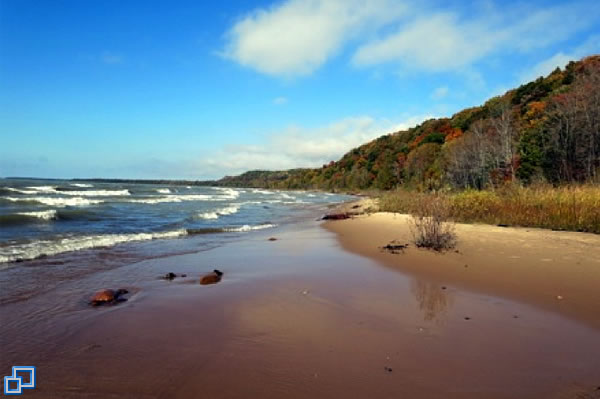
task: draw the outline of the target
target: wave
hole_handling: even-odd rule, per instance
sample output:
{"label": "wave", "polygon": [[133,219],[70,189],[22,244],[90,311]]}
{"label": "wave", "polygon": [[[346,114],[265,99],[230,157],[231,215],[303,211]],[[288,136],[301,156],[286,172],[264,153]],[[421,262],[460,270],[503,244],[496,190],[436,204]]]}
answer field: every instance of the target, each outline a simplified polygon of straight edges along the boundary
{"label": "wave", "polygon": [[26,212],[21,212],[13,214],[0,215],[0,225],[16,225],[51,221],[57,219],[57,214],[56,210],[46,210],[48,211]]}
{"label": "wave", "polygon": [[217,210],[212,212],[207,212],[201,213],[197,216],[203,219],[218,219],[220,215],[221,216],[230,215],[238,212],[241,206],[237,205],[231,205],[231,206]]}
{"label": "wave", "polygon": [[28,186],[27,189],[33,190],[39,192],[52,192],[56,191],[56,186]]}
{"label": "wave", "polygon": [[93,197],[106,196],[129,196],[130,192],[126,189],[120,190],[75,190],[68,188],[58,188],[51,186],[45,186],[41,187],[28,187],[25,189],[20,189],[9,187],[3,189],[21,194],[31,195],[44,193],[45,194],[58,194],[72,196],[89,196]]}
{"label": "wave", "polygon": [[159,188],[161,189],[156,189],[157,192],[163,194],[170,194],[172,191],[170,189],[166,188]]}
{"label": "wave", "polygon": [[169,202],[195,201],[218,201],[219,199],[211,195],[196,194],[194,195],[173,195],[161,197],[152,198],[136,199],[130,199],[125,202],[136,203],[153,204]]}
{"label": "wave", "polygon": [[[29,186],[31,187],[20,188],[6,187],[2,188],[9,191],[27,195],[40,194],[58,194],[72,196],[90,196],[94,197],[103,196],[128,196],[132,193],[125,189],[117,190],[75,190],[69,187],[45,186]],[[87,184],[70,184],[73,186],[80,188],[90,188],[94,186]]]}
{"label": "wave", "polygon": [[93,235],[81,237],[67,237],[56,240],[38,240],[31,242],[5,248],[0,248],[0,263],[6,263],[20,261],[30,260],[45,256],[57,255],[62,253],[102,247],[110,247],[119,244],[129,242],[182,237],[188,234],[184,228],[180,230],[153,233],[112,234],[102,235]]}
{"label": "wave", "polygon": [[214,189],[220,191],[222,194],[220,196],[221,199],[235,199],[239,197],[240,193],[239,191],[229,188],[218,187],[214,187]]}
{"label": "wave", "polygon": [[221,233],[234,232],[247,232],[264,229],[277,227],[277,224],[266,223],[265,224],[255,225],[246,225],[234,227],[212,228],[207,228],[187,229],[187,233],[190,235],[209,234]]}
{"label": "wave", "polygon": [[45,211],[23,212],[17,213],[17,215],[20,215],[45,220],[51,220],[56,218],[57,216],[57,211],[55,210],[47,210]]}
{"label": "wave", "polygon": [[0,263],[7,263],[31,260],[42,257],[57,255],[63,253],[105,247],[111,247],[120,244],[130,242],[177,238],[189,235],[208,234],[231,232],[246,232],[275,227],[277,226],[273,224],[263,224],[259,225],[245,225],[237,227],[223,228],[183,229],[163,232],[119,234],[92,235],[80,237],[65,237],[54,240],[36,240],[31,242],[4,247],[0,247]]}
{"label": "wave", "polygon": [[124,189],[122,190],[90,190],[68,191],[58,191],[56,192],[64,195],[75,196],[89,196],[93,197],[106,196],[128,196],[132,194],[128,190]]}
{"label": "wave", "polygon": [[40,203],[45,205],[61,207],[70,206],[84,206],[96,204],[104,202],[103,200],[98,200],[90,199],[79,197],[63,198],[57,197],[2,197],[1,199],[13,202],[29,202]]}
{"label": "wave", "polygon": [[9,193],[14,193],[14,192],[22,194],[37,194],[40,192],[36,190],[26,190],[9,187],[4,187],[3,190],[4,192]]}
{"label": "wave", "polygon": [[253,189],[252,192],[255,193],[260,194],[271,195],[276,194],[275,192],[271,191],[262,190],[258,189]]}
{"label": "wave", "polygon": [[72,183],[71,186],[83,188],[92,188],[93,186],[92,184],[76,183]]}
{"label": "wave", "polygon": [[249,225],[245,225],[238,227],[225,228],[224,230],[227,232],[246,232],[255,230],[259,230],[276,227],[278,225],[268,223],[267,224],[255,225],[253,226]]}

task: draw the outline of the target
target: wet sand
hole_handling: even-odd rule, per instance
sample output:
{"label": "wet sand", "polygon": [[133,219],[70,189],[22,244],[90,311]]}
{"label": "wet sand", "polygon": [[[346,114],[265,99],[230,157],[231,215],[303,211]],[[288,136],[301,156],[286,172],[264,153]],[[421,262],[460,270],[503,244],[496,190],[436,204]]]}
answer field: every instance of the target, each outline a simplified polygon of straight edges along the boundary
{"label": "wet sand", "polygon": [[[351,233],[342,233],[364,219],[328,223],[327,230],[341,229],[336,234],[320,227],[319,222],[305,222],[286,229],[254,234],[247,241],[235,242],[205,252],[147,260],[67,283],[32,300],[9,304],[0,308],[2,314],[0,367],[7,373],[12,364],[31,364],[38,367],[38,388],[24,393],[32,397],[65,398],[283,398],[598,398],[600,382],[600,328],[585,318],[514,297],[484,294],[486,287],[469,287],[432,274],[418,274],[402,267],[382,267],[381,260],[346,251]],[[124,286],[136,289],[130,301],[113,307],[89,308],[84,299],[97,288]],[[218,285],[199,286],[198,275],[217,267],[226,273]],[[53,295],[72,297],[74,306],[59,311],[51,306]],[[169,282],[155,278],[168,272],[186,273],[188,277]],[[380,243],[368,230],[359,229],[362,237],[357,243]],[[563,304],[575,293],[567,293]]]}

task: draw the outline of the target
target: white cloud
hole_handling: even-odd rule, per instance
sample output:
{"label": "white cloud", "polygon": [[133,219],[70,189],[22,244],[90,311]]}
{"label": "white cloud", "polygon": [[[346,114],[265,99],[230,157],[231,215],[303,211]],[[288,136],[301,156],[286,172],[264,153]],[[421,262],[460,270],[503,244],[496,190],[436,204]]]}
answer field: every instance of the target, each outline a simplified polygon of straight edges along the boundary
{"label": "white cloud", "polygon": [[531,68],[523,72],[520,76],[520,82],[525,83],[536,79],[541,76],[546,76],[558,67],[563,68],[571,61],[575,61],[585,56],[600,53],[600,35],[592,35],[581,44],[568,53],[559,52],[544,60],[538,63]]}
{"label": "white cloud", "polygon": [[354,65],[362,67],[376,65],[388,62],[397,62],[411,68],[419,68],[434,71],[460,70],[493,53],[500,52],[526,52],[565,40],[578,31],[588,27],[598,20],[599,13],[593,5],[585,3],[570,3],[570,4],[539,9],[523,8],[513,8],[500,12],[492,6],[479,15],[464,17],[456,13],[440,12],[433,12],[414,17],[410,22],[400,25],[396,31],[360,46],[352,57]]}
{"label": "white cloud", "polygon": [[448,87],[444,86],[440,87],[439,87],[434,90],[431,95],[431,98],[435,100],[439,100],[447,96],[447,95],[449,91]]}
{"label": "white cloud", "polygon": [[358,66],[370,66],[392,61],[399,61],[408,65],[436,70],[454,69],[468,64],[478,57],[482,51],[488,51],[491,45],[485,36],[477,35],[475,25],[460,25],[457,15],[450,13],[442,13],[417,19],[404,26],[397,32],[382,39],[370,42],[358,48],[353,57],[353,63]]}
{"label": "white cloud", "polygon": [[353,50],[352,62],[355,66],[368,67],[390,62],[394,62],[409,68],[433,71],[462,71],[488,55],[497,53],[528,52],[570,39],[573,34],[595,25],[600,18],[600,10],[594,2],[589,0],[576,1],[561,5],[507,5],[500,2],[487,1],[466,7],[454,7],[454,13],[424,2],[417,3],[411,0],[287,0],[266,9],[257,9],[237,21],[226,34],[226,45],[220,55],[265,74],[280,77],[290,77],[308,75],[320,67],[350,42],[359,47]]}
{"label": "white cloud", "polygon": [[401,3],[390,0],[371,0],[366,2],[361,0],[289,0],[267,9],[258,9],[238,21],[226,34],[227,43],[222,55],[235,61],[242,65],[269,75],[284,77],[300,76],[309,74],[322,65],[349,40],[359,34],[365,29],[373,26],[378,27],[394,19],[404,11],[404,7]]}
{"label": "white cloud", "polygon": [[275,97],[277,98],[273,99],[273,104],[278,105],[284,105],[288,103],[288,101],[287,97],[279,96],[281,97]]}
{"label": "white cloud", "polygon": [[238,174],[248,170],[257,169],[279,170],[300,167],[318,167],[332,160],[337,160],[348,151],[373,139],[388,133],[406,129],[432,117],[431,115],[405,117],[401,122],[394,122],[384,119],[375,119],[369,116],[348,117],[323,126],[311,128],[296,126],[290,126],[278,132],[272,133],[263,145],[231,146],[224,148],[213,156],[203,160],[196,166],[196,170],[200,170],[208,175],[220,176],[224,174]]}

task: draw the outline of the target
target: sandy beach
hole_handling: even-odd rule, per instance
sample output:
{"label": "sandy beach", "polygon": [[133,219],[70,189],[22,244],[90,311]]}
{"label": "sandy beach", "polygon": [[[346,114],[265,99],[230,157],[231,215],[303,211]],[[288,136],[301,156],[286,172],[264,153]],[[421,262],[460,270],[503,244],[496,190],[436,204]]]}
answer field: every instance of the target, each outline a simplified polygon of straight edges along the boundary
{"label": "sandy beach", "polygon": [[[351,219],[324,223],[327,229],[336,233],[343,247],[350,251],[375,260],[379,263],[420,277],[483,293],[496,295],[532,304],[573,318],[600,329],[600,236],[593,234],[555,231],[530,228],[501,227],[481,224],[454,224],[458,241],[455,249],[441,253],[411,246],[410,215],[378,212],[358,215]],[[364,200],[343,206],[340,211],[353,211],[352,207],[359,205],[354,211],[374,207],[372,200]],[[393,254],[380,248],[392,242],[410,245],[400,254]]]}
{"label": "sandy beach", "polygon": [[[66,281],[58,288],[33,299],[9,304],[2,307],[1,345],[8,349],[0,360],[3,370],[14,364],[36,364],[38,371],[38,388],[25,393],[33,397],[56,398],[282,398],[597,398],[600,392],[600,326],[598,320],[598,236],[479,226],[458,226],[459,253],[437,254],[409,247],[404,254],[382,254],[378,248],[393,239],[408,240],[404,216],[375,214],[323,224],[310,219],[275,231],[256,232],[249,238],[203,252],[145,260],[76,281]],[[105,287],[128,287],[133,293],[128,301],[117,306],[92,308],[85,303],[91,292]],[[208,286],[198,285],[198,276],[217,267],[225,272],[222,282]],[[69,311],[59,312],[51,305],[58,295],[74,299]],[[188,275],[168,282],[156,277],[169,271]],[[577,273],[564,267],[578,265]]]}

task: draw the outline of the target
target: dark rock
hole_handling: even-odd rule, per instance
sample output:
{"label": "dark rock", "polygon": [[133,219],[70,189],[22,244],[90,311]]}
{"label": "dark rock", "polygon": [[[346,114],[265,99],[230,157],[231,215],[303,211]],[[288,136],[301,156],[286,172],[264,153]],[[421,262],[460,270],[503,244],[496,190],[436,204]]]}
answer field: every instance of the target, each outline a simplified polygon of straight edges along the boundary
{"label": "dark rock", "polygon": [[89,302],[92,306],[96,306],[108,304],[114,304],[119,302],[123,302],[127,300],[124,296],[129,291],[125,289],[111,290],[113,289],[105,289],[97,292],[93,295]]}
{"label": "dark rock", "polygon": [[201,285],[205,285],[214,284],[220,282],[223,275],[223,272],[220,271],[216,269],[212,272],[207,274],[201,277],[200,282]]}
{"label": "dark rock", "polygon": [[336,214],[328,214],[322,217],[322,220],[340,220],[347,219],[351,217],[350,214],[346,213],[338,213]]}
{"label": "dark rock", "polygon": [[468,317],[464,317],[464,320],[469,320],[472,318]]}
{"label": "dark rock", "polygon": [[410,245],[408,244],[396,244],[392,243],[386,245],[382,247],[381,248],[381,249],[389,252],[395,254],[401,253]]}
{"label": "dark rock", "polygon": [[498,227],[509,227],[509,225],[507,224],[497,224]]}
{"label": "dark rock", "polygon": [[448,288],[446,286],[442,286],[441,288],[442,290],[446,290]]}
{"label": "dark rock", "polygon": [[388,372],[389,373],[390,373],[394,370],[391,368],[386,366],[385,368],[384,366],[384,370]]}
{"label": "dark rock", "polygon": [[359,204],[352,206],[352,209],[356,209],[361,207],[361,205],[357,205]]}
{"label": "dark rock", "polygon": [[178,276],[175,274],[176,273],[170,272],[168,273],[162,277],[163,279],[171,281],[172,280],[176,278]]}
{"label": "dark rock", "polygon": [[268,237],[268,241],[275,241],[278,239],[274,237],[270,237],[269,239]]}

